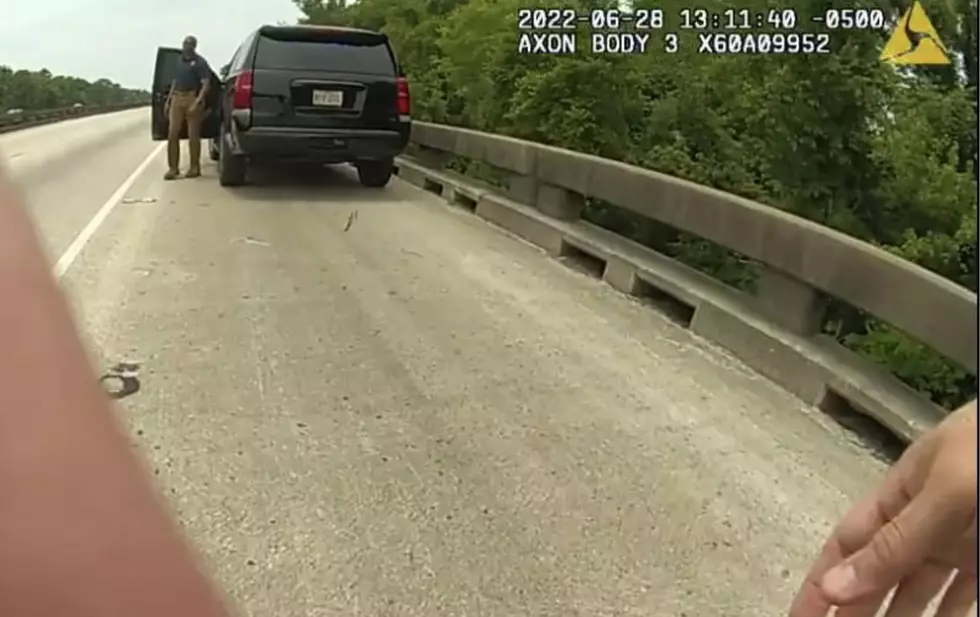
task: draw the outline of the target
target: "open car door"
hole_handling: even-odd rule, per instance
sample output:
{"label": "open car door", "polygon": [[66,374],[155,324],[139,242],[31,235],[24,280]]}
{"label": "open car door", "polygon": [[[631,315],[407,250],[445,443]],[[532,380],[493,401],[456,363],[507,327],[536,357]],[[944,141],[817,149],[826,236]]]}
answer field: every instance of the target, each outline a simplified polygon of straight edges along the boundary
{"label": "open car door", "polygon": [[[168,118],[164,112],[166,100],[180,60],[181,49],[160,47],[157,51],[152,90],[152,108],[151,133],[153,141],[166,141],[169,127]],[[211,71],[211,84],[206,99],[206,114],[202,122],[201,139],[213,139],[219,135],[221,118],[222,84],[218,77]],[[181,139],[187,139],[186,125],[181,132]]]}

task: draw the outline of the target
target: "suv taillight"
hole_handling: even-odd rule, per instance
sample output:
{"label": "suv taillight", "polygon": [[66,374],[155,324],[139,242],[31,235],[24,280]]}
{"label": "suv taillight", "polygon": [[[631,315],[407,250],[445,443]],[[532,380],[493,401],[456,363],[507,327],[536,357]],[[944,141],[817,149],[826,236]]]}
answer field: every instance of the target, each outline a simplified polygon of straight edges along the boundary
{"label": "suv taillight", "polygon": [[411,99],[409,87],[407,79],[403,77],[399,77],[396,81],[397,93],[397,113],[401,116],[407,116],[411,115]]}
{"label": "suv taillight", "polygon": [[236,109],[251,109],[253,89],[253,73],[250,71],[244,71],[237,76],[234,83],[233,98],[233,107]]}

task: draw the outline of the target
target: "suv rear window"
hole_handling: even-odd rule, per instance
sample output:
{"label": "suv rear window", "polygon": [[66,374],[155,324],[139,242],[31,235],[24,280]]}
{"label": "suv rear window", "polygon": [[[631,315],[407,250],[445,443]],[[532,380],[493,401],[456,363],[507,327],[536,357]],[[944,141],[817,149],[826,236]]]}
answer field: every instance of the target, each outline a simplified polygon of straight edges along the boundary
{"label": "suv rear window", "polygon": [[258,41],[255,62],[255,68],[293,70],[338,70],[369,74],[392,75],[396,72],[392,56],[388,47],[386,38],[378,34],[319,31],[285,30],[281,32],[264,32]]}

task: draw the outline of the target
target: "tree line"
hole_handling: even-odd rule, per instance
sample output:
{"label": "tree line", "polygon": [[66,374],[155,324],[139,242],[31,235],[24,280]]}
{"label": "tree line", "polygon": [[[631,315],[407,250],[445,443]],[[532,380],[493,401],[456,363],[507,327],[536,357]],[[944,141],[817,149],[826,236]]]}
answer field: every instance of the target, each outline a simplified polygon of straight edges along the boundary
{"label": "tree line", "polygon": [[[651,38],[662,39],[667,28],[680,34],[680,52],[667,55],[660,46],[638,55],[594,55],[582,51],[569,55],[518,54],[517,16],[523,0],[363,0],[348,4],[342,0],[295,0],[307,23],[345,25],[383,30],[390,36],[413,89],[416,118],[509,135],[612,158],[704,184],[787,210],[870,242],[977,292],[977,0],[925,1],[923,6],[954,61],[953,65],[898,69],[878,59],[891,29],[911,3],[894,0],[858,0],[853,7],[883,10],[890,28],[832,32],[831,54],[733,56],[696,54],[695,33],[679,31],[675,23],[688,0],[634,0],[633,9],[658,8],[673,22]],[[898,330],[842,303],[833,302],[823,330],[855,351],[887,367],[900,378],[944,406],[955,405],[976,391],[976,380],[964,370]],[[584,217],[744,289],[751,288],[756,276],[752,262],[717,246],[592,199]],[[720,12],[727,8],[794,9],[804,30],[832,4],[824,0],[744,0],[736,6],[722,0],[707,0],[699,6]],[[536,5],[584,9],[615,7],[615,2],[564,0]]]}
{"label": "tree line", "polygon": [[0,65],[0,112],[19,109],[29,111],[71,107],[77,104],[88,106],[99,106],[115,104],[147,102],[150,97],[148,92],[126,88],[107,79],[99,79],[93,82],[76,77],[55,75],[46,69],[36,71],[24,70],[16,70],[8,66]]}

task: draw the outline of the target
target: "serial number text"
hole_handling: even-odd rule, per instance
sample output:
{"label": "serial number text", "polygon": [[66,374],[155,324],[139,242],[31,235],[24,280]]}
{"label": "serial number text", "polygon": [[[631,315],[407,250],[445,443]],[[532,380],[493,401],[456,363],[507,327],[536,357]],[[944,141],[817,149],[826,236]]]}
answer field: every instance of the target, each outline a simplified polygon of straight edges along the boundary
{"label": "serial number text", "polygon": [[747,55],[760,54],[830,54],[830,38],[829,33],[732,33],[698,33],[698,54],[742,54]]}

